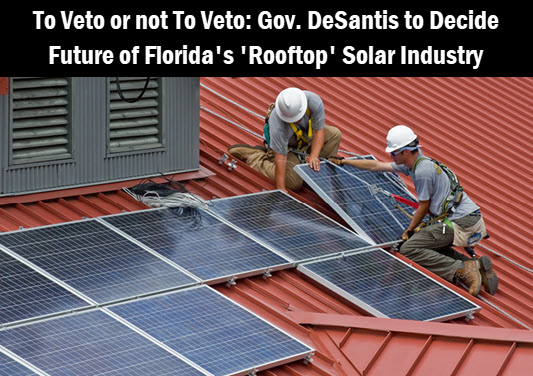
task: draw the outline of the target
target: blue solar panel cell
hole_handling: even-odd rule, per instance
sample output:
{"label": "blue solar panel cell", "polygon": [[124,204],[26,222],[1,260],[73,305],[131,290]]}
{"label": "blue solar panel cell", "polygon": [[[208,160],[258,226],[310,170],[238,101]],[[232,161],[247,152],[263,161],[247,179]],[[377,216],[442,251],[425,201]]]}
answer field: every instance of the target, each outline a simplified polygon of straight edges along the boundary
{"label": "blue solar panel cell", "polygon": [[281,191],[272,191],[214,200],[210,209],[225,220],[237,226],[269,246],[296,262],[316,257],[338,253],[371,245],[353,232],[345,228],[324,215]]}
{"label": "blue solar panel cell", "polygon": [[89,306],[89,304],[54,282],[41,275],[19,261],[0,251],[0,324],[5,324],[18,321],[76,309]]}
{"label": "blue solar panel cell", "polygon": [[214,280],[218,278],[231,276],[256,271],[260,272],[268,268],[283,265],[289,266],[290,262],[236,230],[206,212],[181,213],[180,211],[168,209],[148,210],[103,218],[107,222],[171,260],[204,281]]}
{"label": "blue solar panel cell", "polygon": [[182,375],[199,376],[204,374],[173,355],[99,310],[80,314],[62,317],[0,331],[0,343],[10,351],[51,376],[98,375],[122,376],[127,375],[149,376],[164,375]]}
{"label": "blue solar panel cell", "polygon": [[393,175],[380,172],[375,172],[363,170],[347,165],[339,167],[327,162],[322,162],[320,172],[304,167],[296,165],[295,170],[311,187],[325,201],[361,236],[366,237],[375,244],[384,244],[397,241],[410,223],[410,218],[395,206],[398,205],[408,213],[413,212],[412,208],[405,204],[397,202],[383,191],[408,199],[413,200],[393,177]]}
{"label": "blue solar panel cell", "polygon": [[196,280],[172,266],[95,220],[88,220],[7,233],[0,235],[0,243],[12,251],[28,260],[58,279],[73,287],[98,303],[104,303],[186,285],[198,283]]}
{"label": "blue solar panel cell", "polygon": [[275,362],[288,362],[297,358],[303,359],[312,349],[280,331],[251,313],[241,308],[208,286],[203,286],[168,294],[110,307],[113,312],[189,359],[214,375],[228,375],[240,372],[249,372],[255,368]]}
{"label": "blue solar panel cell", "polygon": [[306,274],[325,282],[329,286],[362,307],[379,317],[425,321],[438,321],[467,315],[479,310],[478,306],[408,265],[380,248],[368,251],[362,251],[349,256],[300,265],[299,270]]}

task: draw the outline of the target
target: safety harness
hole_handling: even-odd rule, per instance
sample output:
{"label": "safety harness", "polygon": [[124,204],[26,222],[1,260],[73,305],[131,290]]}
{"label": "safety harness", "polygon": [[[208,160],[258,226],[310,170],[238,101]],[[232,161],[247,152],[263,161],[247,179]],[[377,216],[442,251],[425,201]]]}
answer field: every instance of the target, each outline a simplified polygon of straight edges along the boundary
{"label": "safety harness", "polygon": [[448,178],[450,183],[449,192],[447,196],[442,203],[441,208],[442,213],[440,216],[436,216],[431,213],[434,218],[427,222],[424,226],[437,221],[442,220],[453,229],[453,223],[447,218],[454,213],[461,202],[463,195],[463,188],[460,184],[455,174],[444,164],[428,157],[422,156],[416,160],[411,173],[413,177],[417,166],[423,159],[433,162],[433,163],[439,176],[444,171]]}
{"label": "safety harness", "polygon": [[[302,149],[304,146],[308,146],[313,136],[311,114],[309,108],[307,108],[306,113],[309,118],[308,125],[309,123],[307,135],[306,137],[301,130],[293,123],[289,123],[295,135],[296,135],[297,147],[298,150]],[[265,120],[265,124],[263,129],[264,143],[268,148],[270,141],[270,135],[269,124],[268,122],[271,114],[275,106],[275,103],[273,103],[269,106]]]}

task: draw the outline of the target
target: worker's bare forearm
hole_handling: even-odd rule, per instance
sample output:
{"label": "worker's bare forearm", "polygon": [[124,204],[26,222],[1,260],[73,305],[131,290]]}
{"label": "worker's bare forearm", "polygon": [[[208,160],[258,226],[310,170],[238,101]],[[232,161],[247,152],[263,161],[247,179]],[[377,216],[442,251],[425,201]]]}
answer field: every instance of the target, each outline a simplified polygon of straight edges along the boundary
{"label": "worker's bare forearm", "polygon": [[276,187],[281,190],[286,192],[287,191],[286,187],[286,183],[285,179],[286,175],[286,165],[287,157],[284,155],[275,153],[275,175]]}
{"label": "worker's bare forearm", "polygon": [[416,227],[420,224],[428,212],[430,203],[429,199],[428,201],[420,201],[417,210],[416,210],[414,215],[408,228],[406,229],[409,231],[414,231]]}
{"label": "worker's bare forearm", "polygon": [[343,159],[341,165],[350,165],[361,169],[373,171],[380,171],[393,172],[394,170],[390,163],[383,162],[375,160],[351,159]]}
{"label": "worker's bare forearm", "polygon": [[325,133],[324,129],[321,129],[314,134],[311,146],[310,158],[318,158],[324,144],[325,137]]}

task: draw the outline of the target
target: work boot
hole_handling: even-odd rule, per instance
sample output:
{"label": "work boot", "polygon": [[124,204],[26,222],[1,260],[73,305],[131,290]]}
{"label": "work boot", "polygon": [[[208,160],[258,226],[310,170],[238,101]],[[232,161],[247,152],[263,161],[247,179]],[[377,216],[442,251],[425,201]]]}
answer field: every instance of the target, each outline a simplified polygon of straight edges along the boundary
{"label": "work boot", "polygon": [[463,262],[463,266],[457,270],[455,276],[469,288],[469,294],[476,297],[479,293],[482,284],[482,280],[477,260],[469,260]]}
{"label": "work boot", "polygon": [[247,157],[250,155],[255,154],[259,152],[266,153],[266,148],[260,145],[252,146],[245,144],[236,144],[228,147],[228,152],[231,156],[235,157],[240,160],[246,162]]}
{"label": "work boot", "polygon": [[480,267],[480,272],[482,280],[482,284],[486,292],[494,296],[498,288],[498,279],[496,274],[493,269],[491,259],[487,256],[481,256],[478,260]]}

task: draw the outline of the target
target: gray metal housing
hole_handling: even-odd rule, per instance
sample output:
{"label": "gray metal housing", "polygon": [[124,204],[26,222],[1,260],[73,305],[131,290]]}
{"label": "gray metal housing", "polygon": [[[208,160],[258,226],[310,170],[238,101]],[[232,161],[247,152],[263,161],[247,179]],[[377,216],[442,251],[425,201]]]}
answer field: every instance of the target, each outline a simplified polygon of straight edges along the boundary
{"label": "gray metal housing", "polygon": [[[32,136],[52,127],[37,125],[14,125],[13,114],[16,110],[13,99],[13,78],[10,83],[10,95],[0,96],[0,129],[1,145],[0,196],[18,194],[110,182],[180,172],[199,170],[199,99],[200,81],[198,77],[157,77],[157,126],[160,144],[143,149],[123,147],[110,148],[113,131],[110,118],[112,103],[117,101],[113,87],[114,77],[69,77],[68,82],[68,107],[67,125],[53,126],[55,130],[65,127],[69,130],[65,140],[68,153],[57,154],[55,158],[35,157],[31,152],[16,154],[18,145],[41,139]],[[130,132],[139,132],[139,125],[133,125]],[[127,78],[124,78],[123,91],[127,93]],[[13,133],[24,134],[18,141]],[[127,94],[132,98],[139,90]],[[52,138],[42,136],[42,140],[51,140]],[[29,109],[37,114],[38,109]]]}

